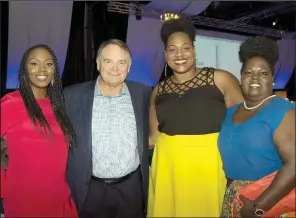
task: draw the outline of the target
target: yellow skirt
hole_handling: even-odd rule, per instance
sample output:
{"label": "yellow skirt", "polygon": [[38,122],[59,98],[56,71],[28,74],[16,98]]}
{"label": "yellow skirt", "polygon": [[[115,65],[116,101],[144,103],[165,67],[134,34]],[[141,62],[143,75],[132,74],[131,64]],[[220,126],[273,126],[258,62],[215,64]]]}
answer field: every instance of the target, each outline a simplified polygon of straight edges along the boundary
{"label": "yellow skirt", "polygon": [[149,187],[148,210],[147,217],[219,217],[221,212],[222,205],[226,187],[226,180],[224,172],[222,168],[222,163],[217,145],[218,133],[202,135],[183,135],[171,136],[161,133],[155,146],[152,162]]}

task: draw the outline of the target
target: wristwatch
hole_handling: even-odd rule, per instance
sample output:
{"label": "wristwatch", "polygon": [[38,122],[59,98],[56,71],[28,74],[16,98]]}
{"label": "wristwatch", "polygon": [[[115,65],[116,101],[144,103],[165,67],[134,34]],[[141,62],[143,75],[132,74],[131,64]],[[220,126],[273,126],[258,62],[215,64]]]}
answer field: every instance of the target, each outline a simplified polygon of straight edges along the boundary
{"label": "wristwatch", "polygon": [[265,213],[266,212],[262,209],[257,206],[259,205],[255,205],[257,204],[253,201],[253,206],[255,215],[259,217],[262,217]]}

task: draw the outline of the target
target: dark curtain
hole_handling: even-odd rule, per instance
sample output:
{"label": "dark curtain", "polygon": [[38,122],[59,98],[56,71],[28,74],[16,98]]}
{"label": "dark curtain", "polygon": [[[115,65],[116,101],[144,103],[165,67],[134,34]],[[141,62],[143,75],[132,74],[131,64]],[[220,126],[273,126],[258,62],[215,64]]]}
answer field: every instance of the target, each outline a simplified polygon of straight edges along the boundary
{"label": "dark curtain", "polygon": [[92,80],[96,78],[98,74],[96,67],[95,59],[98,48],[103,41],[113,38],[119,39],[125,42],[127,33],[128,21],[128,14],[123,14],[111,12],[107,12],[107,2],[75,2],[74,0],[68,49],[62,80],[64,87],[75,84]]}
{"label": "dark curtain", "polygon": [[[91,6],[90,12],[92,15],[92,26],[91,26],[93,37],[94,48],[96,53],[101,43],[109,39],[116,38],[126,42],[127,31],[128,25],[128,14],[123,14],[112,12],[107,12],[107,2],[94,2]],[[93,62],[94,79],[98,74],[95,62],[95,56]]]}
{"label": "dark curtain", "polygon": [[128,16],[127,14],[123,14],[112,12],[108,12],[107,9],[107,2],[97,2],[93,5],[92,9],[93,19],[94,42],[94,44],[97,50],[99,46],[103,41],[114,38],[116,38],[126,42],[126,38],[128,25]]}
{"label": "dark curtain", "polygon": [[296,69],[294,66],[294,70],[285,88],[287,91],[287,97],[291,100],[296,101],[295,92],[295,69]]}
{"label": "dark curtain", "polygon": [[64,87],[74,84],[84,82],[86,77],[85,73],[84,58],[84,10],[85,2],[75,1],[73,2],[72,17],[71,24],[70,33],[67,52],[64,69],[62,77],[62,82]]}
{"label": "dark curtain", "polygon": [[89,1],[86,5],[85,12],[85,25],[84,29],[85,43],[84,42],[85,48],[84,52],[85,56],[85,67],[86,77],[86,81],[93,80],[96,76],[97,74],[95,70],[95,56],[96,50],[94,45],[93,24],[93,17],[92,10],[95,3]]}
{"label": "dark curtain", "polygon": [[6,88],[7,70],[7,63],[8,43],[8,33],[9,7],[9,2],[7,1],[1,1],[0,4],[0,8],[1,36],[1,82],[1,98],[6,92]]}

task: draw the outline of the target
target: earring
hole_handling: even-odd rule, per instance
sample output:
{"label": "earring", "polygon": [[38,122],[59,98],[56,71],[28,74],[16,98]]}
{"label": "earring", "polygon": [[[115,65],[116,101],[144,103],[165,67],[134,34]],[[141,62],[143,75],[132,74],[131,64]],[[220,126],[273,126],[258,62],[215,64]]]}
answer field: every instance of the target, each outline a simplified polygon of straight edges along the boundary
{"label": "earring", "polygon": [[273,87],[275,85],[274,76],[272,77],[273,83]]}
{"label": "earring", "polygon": [[165,77],[167,77],[167,63],[166,61],[165,68]]}
{"label": "earring", "polygon": [[52,78],[51,84],[53,87],[54,80]]}

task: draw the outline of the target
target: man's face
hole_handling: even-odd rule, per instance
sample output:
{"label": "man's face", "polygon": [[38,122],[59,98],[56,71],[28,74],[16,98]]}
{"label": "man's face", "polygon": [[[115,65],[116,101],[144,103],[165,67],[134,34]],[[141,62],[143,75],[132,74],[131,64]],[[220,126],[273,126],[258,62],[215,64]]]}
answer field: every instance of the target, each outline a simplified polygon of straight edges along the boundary
{"label": "man's face", "polygon": [[105,47],[100,55],[97,59],[97,68],[100,73],[101,78],[104,82],[105,84],[109,86],[114,87],[121,85],[125,80],[130,69],[131,58],[130,57],[129,53],[117,45],[113,44],[110,44]]}

